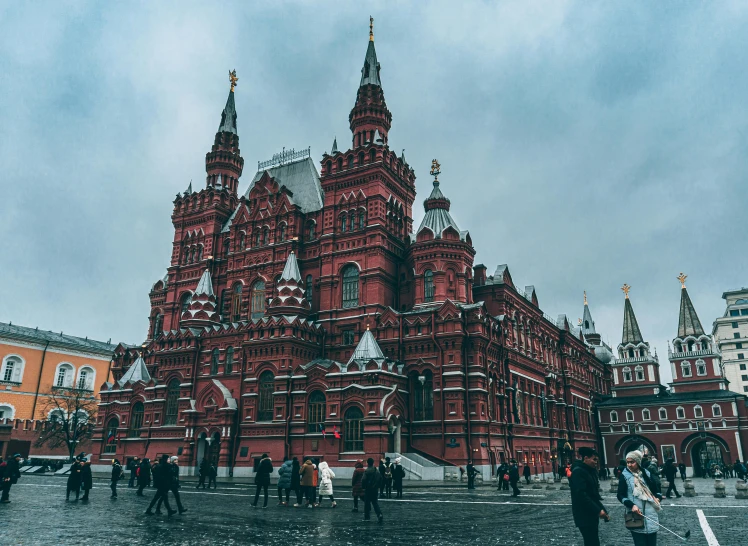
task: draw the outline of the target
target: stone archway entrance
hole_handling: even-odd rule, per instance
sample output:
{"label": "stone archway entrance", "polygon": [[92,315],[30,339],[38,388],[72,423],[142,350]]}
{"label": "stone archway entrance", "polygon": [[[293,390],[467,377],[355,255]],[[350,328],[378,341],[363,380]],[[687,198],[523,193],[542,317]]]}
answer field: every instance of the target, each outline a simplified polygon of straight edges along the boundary
{"label": "stone archway entrance", "polygon": [[207,438],[207,434],[204,432],[199,435],[197,443],[197,458],[195,463],[197,467],[203,459],[207,452],[209,445]]}
{"label": "stone archway entrance", "polygon": [[390,452],[401,453],[402,448],[401,435],[402,424],[397,416],[390,416],[388,423],[388,429],[390,433],[388,440],[388,451]]}
{"label": "stone archway entrance", "polygon": [[724,461],[724,452],[722,446],[717,442],[710,440],[706,440],[696,444],[691,451],[691,457],[695,476],[705,476],[710,470],[712,465],[716,464],[721,466]]}
{"label": "stone archway entrance", "polygon": [[209,462],[217,469],[219,460],[221,439],[219,433],[215,432],[212,436],[210,441],[208,457]]}

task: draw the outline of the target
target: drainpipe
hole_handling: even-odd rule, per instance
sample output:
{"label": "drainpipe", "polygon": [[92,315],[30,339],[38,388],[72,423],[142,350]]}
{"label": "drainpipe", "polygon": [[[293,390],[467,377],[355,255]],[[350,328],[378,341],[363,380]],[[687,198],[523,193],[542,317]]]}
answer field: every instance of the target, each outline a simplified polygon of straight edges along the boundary
{"label": "drainpipe", "polygon": [[244,400],[243,393],[245,374],[245,366],[247,358],[246,353],[246,349],[243,349],[243,356],[240,370],[240,384],[238,392],[239,400],[237,414],[235,418],[235,427],[232,436],[232,448],[233,454],[230,467],[230,476],[233,476],[233,469],[239,453],[239,437],[240,429],[243,418],[243,410]]}
{"label": "drainpipe", "polygon": [[470,407],[469,398],[469,372],[467,358],[469,335],[467,324],[467,314],[463,312],[463,324],[465,339],[462,352],[464,373],[465,373],[465,390],[466,418],[468,453],[468,460],[472,459],[472,448]]}
{"label": "drainpipe", "polygon": [[439,360],[438,365],[440,376],[440,384],[441,388],[440,392],[441,406],[441,435],[442,453],[441,458],[444,459],[446,454],[446,434],[445,423],[446,407],[444,391],[445,383],[443,374],[444,358],[443,349],[436,339],[435,334],[436,325],[435,320],[435,311],[432,311],[431,332],[431,338],[439,352]]}
{"label": "drainpipe", "polygon": [[[35,419],[35,411],[37,403],[44,364],[47,350],[50,342],[47,341],[44,348],[42,356],[40,368],[33,402],[31,416],[31,420]],[[111,366],[111,360],[110,363]]]}

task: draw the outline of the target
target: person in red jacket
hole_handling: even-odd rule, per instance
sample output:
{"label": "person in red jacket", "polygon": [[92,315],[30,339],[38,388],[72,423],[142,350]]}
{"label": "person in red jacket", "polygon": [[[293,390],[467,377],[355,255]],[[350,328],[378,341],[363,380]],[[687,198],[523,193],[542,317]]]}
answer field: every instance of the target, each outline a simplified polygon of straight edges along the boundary
{"label": "person in red jacket", "polygon": [[354,502],[354,506],[351,512],[358,512],[359,499],[363,500],[364,496],[364,492],[362,484],[362,480],[365,472],[362,459],[358,459],[355,465],[352,480],[352,494]]}

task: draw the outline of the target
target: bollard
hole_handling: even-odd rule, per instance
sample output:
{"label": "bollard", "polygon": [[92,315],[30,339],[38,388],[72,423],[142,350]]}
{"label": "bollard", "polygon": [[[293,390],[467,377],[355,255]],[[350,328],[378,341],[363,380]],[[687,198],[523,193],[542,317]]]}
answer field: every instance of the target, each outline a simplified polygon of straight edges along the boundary
{"label": "bollard", "polygon": [[539,477],[536,475],[533,480],[532,490],[533,489],[542,489],[541,481]]}
{"label": "bollard", "polygon": [[546,490],[555,490],[555,482],[554,478],[548,478],[546,481]]}
{"label": "bollard", "polygon": [[684,496],[687,497],[694,497],[696,496],[695,489],[694,485],[691,479],[686,479],[684,483]]}
{"label": "bollard", "polygon": [[560,490],[570,490],[568,478],[564,477],[561,479],[561,483]]}
{"label": "bollard", "polygon": [[483,478],[482,474],[478,473],[475,477],[475,481],[474,479],[476,485],[482,485],[483,483]]}
{"label": "bollard", "polygon": [[618,487],[618,479],[614,478],[613,477],[610,481],[610,485],[609,492],[613,493],[617,493]]}
{"label": "bollard", "polygon": [[666,480],[662,480],[661,483],[661,491],[665,492],[669,489],[670,485],[670,483]]}
{"label": "bollard", "polygon": [[736,492],[735,499],[748,499],[748,484],[739,480],[736,484]]}
{"label": "bollard", "polygon": [[724,482],[722,479],[716,478],[714,484],[715,491],[714,496],[716,498],[726,498],[726,487]]}

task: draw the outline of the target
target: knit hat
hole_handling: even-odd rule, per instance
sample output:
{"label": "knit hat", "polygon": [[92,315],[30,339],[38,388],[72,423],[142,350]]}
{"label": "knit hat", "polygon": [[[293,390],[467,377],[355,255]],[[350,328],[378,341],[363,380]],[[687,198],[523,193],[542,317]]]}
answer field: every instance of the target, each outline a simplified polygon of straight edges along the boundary
{"label": "knit hat", "polygon": [[396,463],[394,464],[400,464],[401,460],[401,458],[400,457],[396,457],[394,462]]}
{"label": "knit hat", "polygon": [[640,451],[636,450],[631,452],[630,452],[626,455],[626,459],[632,459],[639,465],[641,465],[642,461],[643,455]]}

